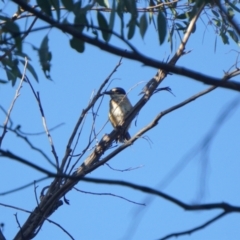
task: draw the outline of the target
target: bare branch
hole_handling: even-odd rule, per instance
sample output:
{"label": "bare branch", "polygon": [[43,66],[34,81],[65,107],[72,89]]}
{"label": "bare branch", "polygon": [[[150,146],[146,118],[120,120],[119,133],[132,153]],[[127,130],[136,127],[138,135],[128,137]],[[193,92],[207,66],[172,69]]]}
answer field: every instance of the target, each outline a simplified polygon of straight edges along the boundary
{"label": "bare branch", "polygon": [[[19,133],[23,135],[34,136],[45,134],[45,131],[40,132],[32,133],[23,132],[20,128],[21,127],[16,127],[16,129]],[[58,128],[63,125],[65,124],[63,123],[59,123],[61,124],[58,124],[55,126],[49,129],[49,133],[50,132]]]}
{"label": "bare branch", "polygon": [[[0,206],[2,206],[18,210],[24,212],[29,213],[31,214],[32,212],[22,208],[16,207],[15,206],[6,204],[0,203]],[[48,221],[50,223],[52,223],[57,226],[64,232],[72,239],[74,240],[74,239],[70,233],[66,230],[59,224],[52,220],[48,219],[45,220]],[[0,238],[0,240],[7,240],[4,238],[5,239],[1,239],[1,235]],[[1,234],[1,228],[0,230],[0,234]]]}
{"label": "bare branch", "polygon": [[141,165],[137,167],[130,167],[126,169],[117,169],[110,166],[110,164],[106,163],[104,164],[106,165],[111,169],[115,171],[117,171],[122,172],[135,170],[143,167],[145,165]]}
{"label": "bare branch", "polygon": [[192,229],[186,231],[175,233],[170,234],[164,237],[160,238],[160,240],[164,240],[168,239],[172,237],[177,237],[185,235],[190,235],[192,233],[202,229],[213,223],[226,215],[230,213],[228,212],[225,212],[221,213],[215,217],[213,218],[201,225]]}
{"label": "bare branch", "polygon": [[73,240],[75,240],[75,238],[64,228],[59,224],[56,222],[52,220],[48,219],[45,219],[50,223],[52,223],[57,226],[64,232]]}
{"label": "bare branch", "polygon": [[[7,128],[7,131],[10,131],[16,134],[16,136],[24,140],[30,148],[39,153],[55,168],[56,168],[56,166],[46,154],[39,148],[33,145],[29,139],[25,136],[20,135],[22,134],[22,133],[19,128],[14,129],[16,130],[9,128]],[[1,125],[0,127],[1,129]]]}
{"label": "bare branch", "polygon": [[123,186],[130,188],[146,193],[160,197],[172,203],[185,210],[190,211],[195,211],[220,209],[226,212],[235,212],[240,213],[240,206],[234,206],[224,202],[219,203],[201,204],[195,204],[193,205],[187,204],[169,195],[162,192],[149,187],[135,184],[124,181],[116,180],[100,179],[85,177],[82,180],[82,181],[100,184],[116,185]]}
{"label": "bare branch", "polygon": [[35,91],[31,83],[27,77],[25,75],[25,78],[29,84],[32,91],[35,97],[39,107],[40,112],[42,117],[43,125],[44,128],[50,144],[51,148],[52,148],[52,152],[56,162],[56,166],[58,170],[59,168],[59,163],[58,158],[54,145],[53,140],[47,126],[46,120],[43,109],[40,98],[40,96],[39,92],[35,92]]}
{"label": "bare branch", "polygon": [[33,168],[34,169],[38,170],[40,172],[47,174],[49,176],[56,176],[53,173],[35,164],[30,161],[24,159],[14,154],[9,151],[0,150],[0,156],[9,158],[10,159],[11,159],[24,164]]}
{"label": "bare branch", "polygon": [[7,114],[6,119],[3,125],[3,132],[1,137],[0,135],[0,147],[1,149],[2,142],[4,137],[7,132],[7,126],[10,116],[12,110],[16,101],[20,94],[20,90],[22,87],[22,86],[25,76],[27,64],[28,62],[26,57],[25,60],[25,64],[21,80],[20,81],[19,85],[16,91],[16,93],[11,104]]}
{"label": "bare branch", "polygon": [[0,226],[0,240],[6,240],[6,239],[3,234]]}
{"label": "bare branch", "polygon": [[36,181],[34,181],[34,191],[35,199],[38,206],[39,204],[39,203],[37,195],[37,190],[38,186],[36,186]]}
{"label": "bare branch", "polygon": [[17,214],[18,213],[14,214],[15,218],[19,228],[20,228],[20,232],[22,233],[22,238],[23,236],[22,229],[20,224],[18,220]]}
{"label": "bare branch", "polygon": [[24,189],[33,185],[35,184],[33,183],[36,182],[35,183],[40,182],[49,178],[50,177],[45,177],[38,179],[33,182],[29,183],[17,188],[3,192],[0,192],[0,196],[1,196],[13,193]]}
{"label": "bare branch", "polygon": [[80,192],[93,195],[104,196],[111,196],[119,198],[135,204],[143,206],[147,206],[143,203],[138,203],[134,201],[128,199],[124,197],[110,193],[95,193],[87,191],[84,191],[79,189],[75,187],[74,188],[74,189]]}

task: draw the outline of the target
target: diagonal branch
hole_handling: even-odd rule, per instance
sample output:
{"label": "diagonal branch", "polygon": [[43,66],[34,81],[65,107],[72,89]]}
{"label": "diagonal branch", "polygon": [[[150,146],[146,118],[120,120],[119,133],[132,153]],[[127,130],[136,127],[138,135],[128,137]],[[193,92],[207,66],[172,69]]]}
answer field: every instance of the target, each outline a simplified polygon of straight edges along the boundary
{"label": "diagonal branch", "polygon": [[170,233],[172,234],[167,235],[164,237],[160,238],[160,240],[164,240],[168,239],[172,237],[177,237],[185,235],[189,235],[192,234],[192,233],[202,229],[213,223],[223,217],[227,215],[228,213],[229,215],[229,212],[225,212],[225,211],[221,213],[215,217],[211,219],[199,226],[189,230],[175,233]]}
{"label": "diagonal branch", "polygon": [[39,92],[35,92],[35,91],[29,79],[25,75],[25,79],[28,83],[31,89],[39,107],[40,113],[42,118],[43,126],[49,141],[52,151],[54,157],[56,162],[56,166],[58,170],[59,168],[59,163],[58,158],[53,141],[52,137],[47,126],[47,124],[43,108],[42,106]]}
{"label": "diagonal branch", "polygon": [[20,94],[20,90],[22,87],[22,86],[25,76],[28,60],[27,62],[27,58],[25,58],[25,64],[21,80],[19,84],[19,86],[16,91],[16,93],[13,100],[7,113],[6,119],[3,125],[3,132],[1,136],[0,137],[0,147],[1,149],[2,142],[4,137],[7,132],[7,125],[10,118],[11,113],[15,103]]}

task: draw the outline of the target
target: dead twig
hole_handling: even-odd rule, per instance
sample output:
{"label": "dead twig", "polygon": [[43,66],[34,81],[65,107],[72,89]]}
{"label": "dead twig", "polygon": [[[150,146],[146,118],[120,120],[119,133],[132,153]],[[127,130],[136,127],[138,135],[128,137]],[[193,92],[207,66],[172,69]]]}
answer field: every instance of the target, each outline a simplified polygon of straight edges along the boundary
{"label": "dead twig", "polygon": [[6,119],[3,125],[3,132],[0,138],[0,149],[2,144],[3,139],[7,132],[7,125],[9,121],[12,110],[17,99],[20,95],[20,90],[22,87],[23,82],[25,78],[25,75],[28,61],[26,57],[25,58],[25,65],[23,71],[22,77],[20,81],[19,85],[16,91],[16,93],[11,104],[7,113]]}

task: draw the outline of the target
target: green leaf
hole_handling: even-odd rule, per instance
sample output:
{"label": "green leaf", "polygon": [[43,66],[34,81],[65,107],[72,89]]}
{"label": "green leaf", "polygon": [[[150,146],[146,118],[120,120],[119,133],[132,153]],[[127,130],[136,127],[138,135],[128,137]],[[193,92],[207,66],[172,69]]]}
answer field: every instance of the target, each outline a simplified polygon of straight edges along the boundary
{"label": "green leaf", "polygon": [[14,51],[14,54],[18,56],[23,58],[27,57],[28,60],[32,60],[31,59],[26,53],[17,51]]}
{"label": "green leaf", "polygon": [[142,38],[144,38],[144,36],[146,32],[148,25],[146,13],[145,13],[141,16],[140,21],[140,27],[139,25],[140,29],[140,33]]}
{"label": "green leaf", "polygon": [[212,10],[212,12],[215,16],[216,17],[218,18],[219,17],[219,13],[216,11],[212,9],[211,12]]}
{"label": "green leaf", "polygon": [[220,35],[224,44],[229,44],[229,41],[227,36],[225,32],[222,32]]}
{"label": "green leaf", "polygon": [[17,78],[21,78],[22,76],[22,75],[18,67],[19,61],[17,58],[13,59],[10,53],[7,58],[6,56],[1,62],[6,73],[7,77],[9,81],[12,81],[12,85],[14,86],[16,82]]}
{"label": "green leaf", "polygon": [[122,0],[125,8],[126,8],[127,12],[130,12],[132,16],[132,18],[135,18],[136,19],[138,15],[138,13],[136,5],[136,1],[134,0]]}
{"label": "green leaf", "polygon": [[[35,79],[38,83],[38,77],[35,71],[35,70],[32,65],[28,62],[27,67],[27,68],[32,75]],[[23,65],[24,66],[25,65],[25,61],[20,59],[20,61]]]}
{"label": "green leaf", "polygon": [[48,42],[48,36],[46,35],[43,39],[39,49],[38,50],[39,57],[41,66],[42,66],[42,69],[45,75],[48,79],[51,79],[50,74],[50,69],[51,65],[50,63],[52,56],[51,52],[49,51]]}
{"label": "green leaf", "polygon": [[53,6],[56,11],[57,15],[57,20],[60,21],[60,5],[59,0],[49,0],[51,1],[51,5]]}
{"label": "green leaf", "polygon": [[174,15],[178,14],[177,13],[176,11],[178,2],[177,0],[175,3],[174,1],[171,5],[171,8],[170,8]]}
{"label": "green leaf", "polygon": [[221,27],[222,21],[219,19],[214,19],[216,18],[212,19],[212,20],[217,27]]}
{"label": "green leaf", "polygon": [[[18,64],[15,64],[13,68],[13,71],[16,76],[16,77],[21,78],[22,76],[22,74],[20,70],[19,69]],[[17,62],[18,62],[18,61],[17,60]]]}
{"label": "green leaf", "polygon": [[171,53],[173,48],[173,43],[172,39],[174,30],[174,28],[172,27],[169,33],[168,42],[170,42],[170,47]]}
{"label": "green leaf", "polygon": [[227,11],[229,17],[232,18],[233,18],[233,17],[235,14],[232,8],[228,8]]}
{"label": "green leaf", "polygon": [[123,14],[124,10],[122,1],[119,1],[117,7],[117,13],[121,21],[121,35],[124,39],[124,23]]}
{"label": "green leaf", "polygon": [[7,75],[8,81],[12,81],[12,86],[14,86],[16,82],[17,78],[13,73],[12,71],[6,68],[5,70]]}
{"label": "green leaf", "polygon": [[239,43],[239,40],[237,34],[236,35],[235,31],[231,30],[229,30],[227,31],[233,40],[237,43]]}
{"label": "green leaf", "polygon": [[[109,25],[109,30],[113,31],[111,30],[113,30],[115,17],[116,11],[115,10],[116,6],[116,2],[117,1],[113,0],[112,6],[112,10],[110,14]],[[111,36],[112,35],[109,35],[109,41]]]}
{"label": "green leaf", "polygon": [[153,15],[154,17],[153,12],[149,12],[149,23],[150,25],[153,19]]}
{"label": "green leaf", "polygon": [[236,11],[240,13],[240,9],[235,6],[237,5],[235,5],[229,1],[227,3]]}
{"label": "green leaf", "polygon": [[[152,20],[154,15],[153,16],[153,11],[149,11],[149,23],[150,25]],[[149,3],[149,7],[151,7],[155,6],[155,4],[153,0],[150,0]]]}
{"label": "green leaf", "polygon": [[12,86],[14,86],[18,77],[21,78],[21,73],[18,67],[19,66],[14,66],[14,67],[10,69],[6,68],[5,69],[5,70],[7,74],[8,80],[12,81]]}
{"label": "green leaf", "polygon": [[71,12],[72,10],[73,12],[74,6],[73,0],[62,0],[62,3],[65,8],[69,11]]}
{"label": "green leaf", "polygon": [[163,11],[159,11],[157,18],[158,29],[158,33],[160,45],[163,44],[164,41],[167,33],[167,26],[165,17],[162,12]]}
{"label": "green leaf", "polygon": [[84,42],[74,37],[70,40],[70,44],[72,48],[81,53],[84,52],[85,49]]}
{"label": "green leaf", "polygon": [[22,50],[22,40],[20,36],[20,31],[19,27],[16,23],[9,19],[8,20],[7,18],[5,23],[2,27],[2,31],[9,33],[10,33],[14,40],[17,48],[20,53]]}
{"label": "green leaf", "polygon": [[214,45],[214,53],[216,53],[217,45],[217,41],[218,37],[216,35]]}
{"label": "green leaf", "polygon": [[[197,5],[199,4],[195,3],[197,4],[192,8],[192,11],[186,13],[189,18],[189,21],[193,19],[196,15],[199,10],[199,7]],[[203,2],[201,0],[198,2]]]}
{"label": "green leaf", "polygon": [[188,17],[187,13],[183,13],[178,15],[177,14],[176,19],[184,19],[188,18]]}
{"label": "green leaf", "polygon": [[76,16],[81,13],[81,5],[82,1],[80,0],[74,3],[73,12],[75,15]]}
{"label": "green leaf", "polygon": [[109,8],[109,4],[108,0],[96,0],[96,1],[99,5],[104,7]]}
{"label": "green leaf", "polygon": [[129,28],[128,35],[128,40],[129,40],[134,36],[136,23],[135,20],[131,19],[128,24],[127,27]]}
{"label": "green leaf", "polygon": [[19,34],[20,30],[19,32],[19,26],[14,22],[9,19],[7,19],[3,26],[3,30],[6,32],[9,32],[11,34]]}
{"label": "green leaf", "polygon": [[82,32],[84,28],[88,25],[88,22],[86,16],[86,12],[83,12],[79,11],[79,14],[76,15],[74,20],[74,24],[76,24],[75,28],[79,30],[81,32]]}
{"label": "green leaf", "polygon": [[6,70],[7,77],[9,81],[16,81],[16,77],[13,73],[11,69],[10,71],[7,67],[5,70]]}
{"label": "green leaf", "polygon": [[175,23],[176,27],[177,26],[176,30],[185,30],[186,28],[186,26],[184,26],[179,23]]}
{"label": "green leaf", "polygon": [[108,42],[110,33],[109,34],[109,29],[107,21],[104,16],[100,11],[97,11],[97,17],[99,26],[101,29],[103,39],[107,42]]}
{"label": "green leaf", "polygon": [[8,58],[6,57],[1,60],[1,63],[5,66],[3,67],[8,67],[13,68],[14,64],[12,60],[12,56],[10,54]]}
{"label": "green leaf", "polygon": [[0,83],[3,84],[9,83],[5,80],[0,79]]}
{"label": "green leaf", "polygon": [[[96,28],[92,27],[91,29],[93,34],[97,37],[95,38],[98,39],[98,30],[97,32]],[[91,17],[90,20],[91,25],[89,26],[94,26],[93,20]]]}
{"label": "green leaf", "polygon": [[27,68],[32,75],[35,79],[38,83],[39,82],[37,74],[35,71],[35,70],[32,65],[28,62]]}
{"label": "green leaf", "polygon": [[39,7],[40,7],[42,11],[46,13],[48,16],[52,17],[51,4],[49,0],[37,0],[37,3]]}

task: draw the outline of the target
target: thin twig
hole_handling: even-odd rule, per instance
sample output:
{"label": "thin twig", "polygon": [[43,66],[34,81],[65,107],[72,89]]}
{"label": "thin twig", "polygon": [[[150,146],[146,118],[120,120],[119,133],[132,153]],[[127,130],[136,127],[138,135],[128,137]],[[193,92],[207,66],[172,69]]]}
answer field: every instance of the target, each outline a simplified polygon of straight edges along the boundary
{"label": "thin twig", "polygon": [[75,240],[75,238],[65,229],[59,224],[56,222],[52,220],[48,219],[45,219],[50,223],[52,223],[57,226],[64,232],[73,240]]}
{"label": "thin twig", "polygon": [[[0,203],[0,206],[2,206],[18,210],[24,212],[31,214],[32,212],[28,210],[22,208],[16,207],[12,205]],[[67,234],[70,238],[74,240],[74,239],[70,233],[66,230],[59,224],[54,221],[47,218],[46,217],[46,221],[49,221],[47,222],[52,223],[57,226]]]}
{"label": "thin twig", "polygon": [[[13,124],[13,120],[12,122],[11,117],[9,117],[8,121],[10,128],[11,128]],[[1,106],[0,107],[0,108],[6,116],[8,115],[7,111]],[[2,126],[1,126],[2,128],[4,127]]]}
{"label": "thin twig", "polygon": [[189,235],[192,234],[192,233],[202,229],[206,227],[216,221],[228,214],[229,214],[229,212],[225,212],[225,211],[221,213],[215,217],[206,222],[199,226],[189,230],[175,233],[170,233],[172,234],[167,235],[164,237],[160,238],[160,240],[164,240],[168,239],[172,237],[177,237],[185,235]]}
{"label": "thin twig", "polygon": [[23,82],[25,78],[25,75],[28,62],[27,58],[25,56],[25,63],[23,71],[22,77],[20,81],[19,85],[16,91],[16,93],[11,104],[7,114],[6,119],[3,125],[3,132],[1,137],[0,135],[0,147],[1,149],[2,142],[4,137],[7,132],[7,125],[10,118],[11,113],[15,103],[17,99],[20,95],[20,90],[22,87]]}
{"label": "thin twig", "polygon": [[52,152],[56,162],[57,169],[59,169],[59,163],[58,158],[54,145],[53,140],[47,126],[47,124],[43,109],[41,102],[40,96],[39,92],[35,92],[35,91],[29,79],[25,76],[26,81],[28,82],[33,93],[38,104],[40,112],[42,117],[43,125],[44,128],[50,144],[51,148],[52,148]]}
{"label": "thin twig", "polygon": [[3,234],[3,232],[2,234],[4,224],[2,222],[0,225],[0,240],[6,240],[6,239]]}
{"label": "thin twig", "polygon": [[[0,192],[0,196],[2,196],[16,192],[20,191],[29,187],[35,184],[32,182],[29,183],[16,188],[3,192]],[[34,181],[35,183],[40,182],[49,178],[51,177],[46,176],[48,177],[44,177]]]}
{"label": "thin twig", "polygon": [[83,177],[82,181],[91,183],[112,185],[123,186],[146,193],[160,197],[166,200],[187,211],[196,211],[221,209],[227,212],[235,212],[240,213],[240,206],[236,206],[223,202],[218,203],[198,204],[193,204],[193,205],[185,203],[182,201],[176,198],[150,187],[145,186],[132,183],[125,181],[118,180],[100,179],[87,177]]}
{"label": "thin twig", "polygon": [[37,185],[36,187],[36,181],[34,181],[34,191],[35,199],[38,207],[39,205],[39,203],[37,195],[37,191],[36,191],[38,187]]}
{"label": "thin twig", "polygon": [[20,228],[20,231],[23,237],[22,228],[19,222],[17,215],[17,213],[14,214],[14,215],[19,228]]}
{"label": "thin twig", "polygon": [[[45,131],[40,132],[32,133],[23,132],[20,128],[16,128],[17,131],[21,133],[19,134],[31,136],[35,136],[45,134]],[[58,124],[55,126],[49,129],[49,133],[50,132],[58,128],[63,125],[65,124],[63,123],[59,123],[61,124]]]}
{"label": "thin twig", "polygon": [[[16,136],[22,139],[27,143],[30,148],[39,153],[46,159],[48,163],[50,163],[55,169],[56,167],[56,166],[46,154],[39,148],[33,145],[29,139],[25,136],[20,135],[22,134],[17,127],[15,130],[14,130],[10,128],[7,128],[7,131],[10,131],[16,134]],[[1,125],[0,127],[1,129]]]}
{"label": "thin twig", "polygon": [[106,163],[104,164],[106,165],[112,170],[122,172],[135,170],[143,167],[145,165],[141,165],[137,167],[131,167],[124,169],[117,169],[110,166],[110,164]]}
{"label": "thin twig", "polygon": [[80,192],[93,195],[104,196],[111,196],[119,198],[135,204],[143,206],[147,206],[143,203],[138,203],[134,201],[128,199],[124,197],[110,193],[95,193],[87,191],[84,191],[79,189],[75,187],[74,188],[74,189]]}

